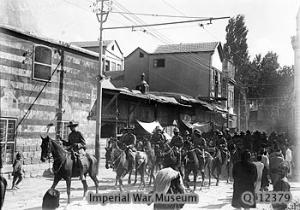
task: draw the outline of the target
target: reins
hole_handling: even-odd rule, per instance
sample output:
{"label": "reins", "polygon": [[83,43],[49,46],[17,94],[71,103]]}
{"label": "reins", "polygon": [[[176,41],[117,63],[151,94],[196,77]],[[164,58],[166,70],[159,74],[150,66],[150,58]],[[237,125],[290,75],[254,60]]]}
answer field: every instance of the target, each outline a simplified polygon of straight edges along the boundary
{"label": "reins", "polygon": [[[53,168],[53,173],[56,174],[59,172],[65,162],[66,162],[67,158],[68,151],[65,152],[64,160],[62,160],[60,165],[59,166],[57,170],[54,170],[54,165]],[[51,146],[50,144],[50,141],[54,142],[55,140],[49,138],[50,152],[48,153],[51,154],[52,147],[51,149],[52,144]],[[59,158],[54,158],[52,154],[52,157],[54,161],[54,164],[56,160],[59,160]],[[49,161],[51,158],[51,157],[49,154],[48,156]]]}

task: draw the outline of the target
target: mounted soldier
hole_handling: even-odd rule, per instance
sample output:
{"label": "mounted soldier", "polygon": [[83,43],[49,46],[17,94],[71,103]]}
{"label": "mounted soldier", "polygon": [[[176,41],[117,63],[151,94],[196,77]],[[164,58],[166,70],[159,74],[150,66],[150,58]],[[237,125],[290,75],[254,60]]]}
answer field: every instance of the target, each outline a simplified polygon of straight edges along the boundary
{"label": "mounted soldier", "polygon": [[223,150],[227,150],[227,141],[224,137],[222,132],[220,130],[218,133],[218,137],[216,141],[216,145],[217,149]]}
{"label": "mounted soldier", "polygon": [[204,151],[205,149],[206,151],[207,145],[206,141],[202,136],[202,134],[200,130],[199,129],[195,129],[192,137],[192,141],[195,147],[200,149],[203,153]]}
{"label": "mounted soldier", "polygon": [[166,138],[163,134],[162,129],[160,126],[156,126],[156,129],[155,127],[154,131],[153,135],[152,135],[150,140],[151,144],[155,146],[159,146],[159,147],[163,145],[163,144],[167,142]]}
{"label": "mounted soldier", "polygon": [[174,146],[178,148],[179,149],[181,149],[183,146],[183,139],[181,135],[179,134],[179,130],[176,126],[173,130],[174,136],[173,136],[171,141],[170,144],[171,147],[175,147]]}
{"label": "mounted soldier", "polygon": [[79,170],[80,170],[80,178],[81,180],[85,180],[85,177],[83,173],[83,166],[82,161],[85,155],[86,146],[86,142],[81,133],[82,132],[77,131],[76,128],[78,125],[78,123],[73,123],[75,122],[70,121],[68,125],[66,126],[70,128],[71,132],[68,137],[68,142],[64,141],[63,142],[64,145],[69,146],[74,159],[76,158]]}
{"label": "mounted soldier", "polygon": [[179,165],[181,164],[181,150],[183,146],[183,139],[181,135],[179,134],[179,130],[176,126],[173,130],[174,136],[173,135],[172,139],[170,143],[170,146],[171,148],[174,147],[175,154],[177,158]]}
{"label": "mounted soldier", "polygon": [[128,128],[123,128],[124,134],[121,136],[120,141],[121,144],[126,147],[125,149],[126,157],[128,161],[128,171],[132,170],[134,165],[134,152],[136,152],[136,147],[135,149],[136,143],[136,137],[133,132],[134,132],[134,128],[132,127],[126,127]]}

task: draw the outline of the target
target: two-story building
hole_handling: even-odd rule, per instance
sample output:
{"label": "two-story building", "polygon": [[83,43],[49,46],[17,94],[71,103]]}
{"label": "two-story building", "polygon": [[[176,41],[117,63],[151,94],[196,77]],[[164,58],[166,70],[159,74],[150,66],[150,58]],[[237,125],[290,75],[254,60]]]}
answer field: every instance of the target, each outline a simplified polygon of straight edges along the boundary
{"label": "two-story building", "polygon": [[[156,50],[152,53],[147,53],[139,47],[125,58],[124,84],[129,88],[133,88],[142,73],[146,74],[146,80],[151,88],[150,91],[155,91],[172,92],[186,94],[195,97],[199,97],[207,99],[217,97],[221,97],[221,74],[223,57],[223,53],[221,44],[217,42],[213,42],[209,43],[176,44],[168,45],[164,45],[158,46]],[[216,84],[215,80],[219,81]]]}
{"label": "two-story building", "polygon": [[[111,77],[114,84],[114,85],[119,86],[117,87],[123,86],[124,76],[124,56],[122,51],[117,41],[115,40],[103,40],[103,59],[102,57],[103,65],[103,71],[105,76],[109,76]],[[71,44],[75,45],[84,49],[85,49],[99,53],[99,41],[85,41],[81,42],[72,42]]]}

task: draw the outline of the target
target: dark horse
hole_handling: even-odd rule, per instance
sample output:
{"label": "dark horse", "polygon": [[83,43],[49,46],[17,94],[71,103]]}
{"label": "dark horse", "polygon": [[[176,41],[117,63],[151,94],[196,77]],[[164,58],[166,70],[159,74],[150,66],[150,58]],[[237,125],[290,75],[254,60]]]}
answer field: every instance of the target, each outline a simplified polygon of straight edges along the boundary
{"label": "dark horse", "polygon": [[0,176],[0,188],[1,198],[0,205],[0,209],[2,209],[3,203],[4,203],[5,195],[7,187],[7,183],[6,179],[2,176]]}
{"label": "dark horse", "polygon": [[185,172],[185,179],[184,179],[188,187],[189,175],[192,171],[193,172],[194,178],[194,190],[196,190],[196,184],[198,173],[200,170],[202,177],[201,187],[205,186],[204,185],[205,175],[205,170],[206,168],[208,173],[209,179],[209,187],[211,183],[211,173],[212,161],[213,159],[211,155],[207,152],[200,151],[200,149],[198,148],[193,148],[190,142],[186,141],[184,144],[182,151],[182,154]]}
{"label": "dark horse", "polygon": [[116,172],[116,182],[119,182],[119,185],[120,191],[123,191],[123,183],[122,179],[128,172],[129,176],[128,181],[129,185],[131,183],[131,179],[132,169],[128,171],[128,161],[126,157],[126,152],[118,146],[118,141],[115,139],[110,139],[106,148],[106,155],[105,153],[106,161],[106,168],[113,167]]}
{"label": "dark horse", "polygon": [[[221,150],[216,149],[215,152],[216,150],[212,163],[212,176],[217,179],[216,186],[218,186],[220,177],[222,171],[222,167],[225,165],[226,170],[227,174],[227,183],[229,183],[230,169],[230,154],[228,150],[224,149],[219,149]],[[217,170],[217,174],[215,176],[215,170]]]}
{"label": "dark horse", "polygon": [[[53,166],[54,180],[51,189],[54,189],[60,180],[63,178],[66,182],[67,187],[68,203],[70,203],[70,199],[71,177],[80,177],[80,172],[76,163],[70,152],[64,149],[60,143],[60,142],[52,139],[48,136],[44,138],[42,137],[41,154],[41,161],[44,163],[47,158],[50,158],[51,153],[54,160]],[[83,172],[85,177],[89,172],[89,175],[94,182],[96,187],[96,193],[98,193],[98,189],[97,170],[97,164],[96,166],[97,161],[95,157],[86,153],[86,157],[82,160],[83,168]],[[84,188],[84,192],[83,196],[85,197],[87,190],[88,186],[87,185],[86,180],[81,180]]]}
{"label": "dark horse", "polygon": [[168,143],[164,143],[163,146],[163,147],[160,153],[160,157],[162,160],[162,164],[163,168],[171,167],[172,168],[175,170],[180,172],[181,176],[183,176],[181,160],[181,151],[176,152],[175,147],[171,147]]}

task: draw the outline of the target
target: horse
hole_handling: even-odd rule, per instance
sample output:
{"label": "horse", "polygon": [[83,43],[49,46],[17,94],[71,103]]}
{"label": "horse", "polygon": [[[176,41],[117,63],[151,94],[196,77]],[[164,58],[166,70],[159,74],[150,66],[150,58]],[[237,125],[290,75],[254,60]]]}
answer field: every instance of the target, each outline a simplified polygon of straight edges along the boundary
{"label": "horse", "polygon": [[164,143],[163,146],[162,150],[160,154],[162,159],[162,164],[163,168],[171,167],[172,168],[175,170],[178,170],[180,173],[182,177],[183,175],[181,165],[181,152],[178,153],[180,154],[176,154],[175,149],[175,148],[170,146],[168,143]]}
{"label": "horse", "polygon": [[[215,156],[212,161],[212,170],[211,168],[212,176],[217,180],[216,182],[216,186],[218,186],[221,172],[222,172],[222,168],[224,164],[226,169],[227,175],[227,183],[229,183],[230,169],[230,154],[227,150],[223,149],[216,149]],[[217,170],[217,175],[214,174],[215,170]]]}
{"label": "horse", "polygon": [[122,178],[128,173],[129,175],[128,180],[128,184],[132,183],[131,182],[132,168],[128,171],[128,161],[126,157],[126,152],[118,146],[118,141],[113,139],[111,139],[106,149],[106,155],[105,153],[106,161],[106,166],[107,170],[111,165],[113,167],[116,172],[116,183],[119,182],[119,188],[122,193],[123,189],[123,183]]}
{"label": "horse", "polygon": [[148,157],[146,153],[142,151],[138,151],[136,152],[135,165],[135,180],[133,185],[135,185],[137,181],[137,174],[139,173],[141,178],[141,182],[139,188],[143,185],[145,188],[145,181],[144,177],[146,170],[146,168],[148,164]]}
{"label": "horse", "polygon": [[208,186],[212,185],[211,184],[211,168],[212,170],[213,157],[207,151],[203,150],[202,151],[198,148],[196,148],[195,151],[199,161],[199,169],[201,173],[202,177],[202,181],[201,184],[202,188],[204,186],[205,176],[205,169],[207,169],[209,181]]}
{"label": "horse", "polygon": [[147,163],[148,169],[148,173],[150,178],[149,182],[149,186],[151,186],[152,182],[152,178],[155,181],[154,171],[156,166],[159,164],[158,161],[159,160],[155,154],[155,152],[151,145],[150,141],[145,141],[143,146],[148,158],[148,165]]}
{"label": "horse", "polygon": [[1,197],[0,204],[0,208],[1,210],[4,202],[5,196],[5,195],[7,187],[7,180],[2,176],[0,176],[0,191],[1,195],[0,199]]}
{"label": "horse", "polygon": [[190,147],[190,145],[186,144],[189,142],[185,142],[182,151],[182,156],[185,173],[184,174],[184,181],[187,186],[188,187],[189,187],[189,183],[188,185],[189,180],[189,176],[191,172],[193,172],[194,180],[194,192],[196,189],[196,183],[198,174],[199,166],[199,161],[194,148]]}
{"label": "horse", "polygon": [[[53,140],[48,136],[44,138],[42,137],[41,152],[41,161],[44,162],[50,158],[51,153],[54,160],[53,166],[54,180],[51,189],[55,189],[56,186],[61,179],[63,179],[66,181],[67,189],[68,200],[67,201],[69,205],[70,199],[71,177],[80,177],[80,172],[78,169],[77,164],[73,157],[71,153],[63,148],[59,141]],[[86,156],[82,159],[83,168],[83,172],[84,176],[89,175],[93,181],[95,185],[96,189],[96,193],[98,193],[97,165],[97,161],[95,157],[86,153]],[[85,198],[88,187],[86,181],[86,180],[81,180],[83,185],[84,193],[83,195]]]}

